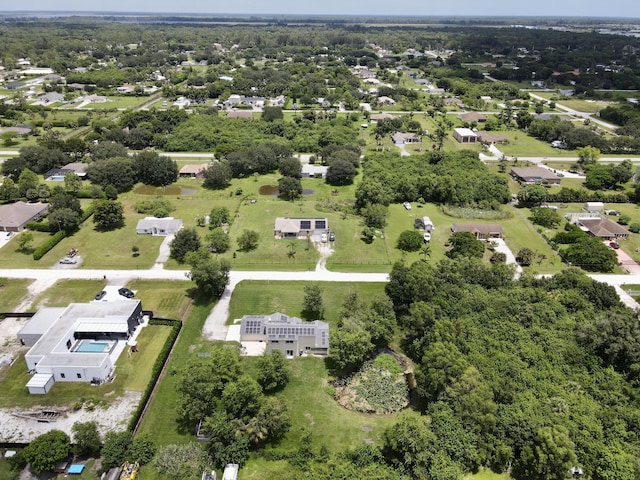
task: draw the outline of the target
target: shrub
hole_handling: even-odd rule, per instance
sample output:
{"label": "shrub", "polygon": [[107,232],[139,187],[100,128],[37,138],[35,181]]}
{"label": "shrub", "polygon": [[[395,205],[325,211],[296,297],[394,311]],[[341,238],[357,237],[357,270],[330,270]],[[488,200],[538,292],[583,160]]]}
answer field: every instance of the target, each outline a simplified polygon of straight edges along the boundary
{"label": "shrub", "polygon": [[419,231],[413,230],[406,230],[401,233],[397,243],[397,248],[403,251],[410,252],[418,251],[422,246],[424,242],[423,235]]}
{"label": "shrub", "polygon": [[640,233],[640,223],[633,223],[627,228],[633,233]]}
{"label": "shrub", "polygon": [[33,222],[29,222],[26,224],[26,228],[33,231],[46,232],[51,232],[51,230],[50,225],[46,222],[39,222],[35,221]]}
{"label": "shrub", "polygon": [[163,210],[167,212],[171,212],[175,210],[175,208],[167,199],[161,198],[157,198],[149,200],[145,200],[138,202],[134,206],[134,208],[137,213],[144,214],[152,214],[158,217],[157,212]]}
{"label": "shrub", "polygon": [[491,255],[491,256],[489,260],[491,264],[502,263],[506,263],[506,261],[507,257],[505,253],[501,252],[496,252]]}
{"label": "shrub", "polygon": [[628,225],[631,220],[631,217],[628,215],[621,215],[618,219],[618,224],[623,225]]}

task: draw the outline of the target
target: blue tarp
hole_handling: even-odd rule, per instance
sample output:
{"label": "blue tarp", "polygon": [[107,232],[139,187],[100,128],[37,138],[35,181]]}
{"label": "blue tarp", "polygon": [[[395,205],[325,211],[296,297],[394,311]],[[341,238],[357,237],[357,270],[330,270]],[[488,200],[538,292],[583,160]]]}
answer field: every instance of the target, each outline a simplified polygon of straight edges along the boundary
{"label": "blue tarp", "polygon": [[85,465],[81,464],[72,464],[68,469],[67,473],[70,474],[81,474],[85,467]]}

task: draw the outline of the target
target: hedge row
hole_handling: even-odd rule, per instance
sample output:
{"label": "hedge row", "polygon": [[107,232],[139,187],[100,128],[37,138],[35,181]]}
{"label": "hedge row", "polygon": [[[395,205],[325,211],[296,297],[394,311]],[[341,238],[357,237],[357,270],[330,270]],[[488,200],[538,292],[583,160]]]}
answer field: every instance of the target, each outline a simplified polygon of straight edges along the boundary
{"label": "hedge row", "polygon": [[557,193],[547,193],[546,202],[573,203],[580,203],[590,201],[600,201],[606,203],[627,203],[629,199],[628,195],[624,192],[615,192],[593,191],[582,189],[575,189],[563,187]]}
{"label": "hedge row", "polygon": [[89,218],[94,213],[95,209],[95,202],[92,202],[83,212],[80,218],[80,224],[81,224]]}
{"label": "hedge row", "polygon": [[152,372],[151,377],[135,412],[129,423],[128,429],[133,432],[136,428],[140,420],[152,393],[175,342],[182,326],[182,322],[177,320],[161,319],[150,319],[148,325],[158,325],[171,326],[172,330],[157,358],[152,368]]}
{"label": "hedge row", "polygon": [[44,244],[39,247],[34,251],[33,256],[34,260],[39,260],[48,252],[60,242],[66,235],[66,231],[60,230],[48,239]]}
{"label": "hedge row", "polygon": [[33,231],[46,232],[51,232],[51,228],[48,222],[44,222],[32,221],[34,222],[29,222],[26,224],[26,228]]}

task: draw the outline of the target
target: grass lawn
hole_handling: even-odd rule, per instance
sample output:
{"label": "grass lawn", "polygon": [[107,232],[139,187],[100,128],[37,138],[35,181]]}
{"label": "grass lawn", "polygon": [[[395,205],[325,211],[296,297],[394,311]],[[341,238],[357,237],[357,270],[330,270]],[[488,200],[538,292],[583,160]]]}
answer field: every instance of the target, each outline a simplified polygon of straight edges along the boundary
{"label": "grass lawn", "polygon": [[[233,324],[233,320],[249,314],[270,314],[278,311],[290,316],[296,316],[301,317],[304,303],[304,282],[259,281],[242,281],[235,288],[230,303],[228,324]],[[325,309],[324,320],[334,325],[339,319],[339,311],[348,295],[355,292],[361,298],[367,300],[384,293],[384,283],[357,283],[319,282],[321,290]]]}
{"label": "grass lawn", "polygon": [[515,131],[496,132],[494,133],[507,136],[509,139],[509,144],[498,145],[498,147],[506,156],[525,157],[577,157],[575,151],[553,148],[550,144],[537,139],[526,134],[520,131],[514,130]]}
{"label": "grass lawn", "polygon": [[100,110],[117,108],[118,109],[133,109],[143,104],[149,100],[149,97],[125,97],[109,96],[107,102],[101,103],[91,103],[78,110]]}
{"label": "grass lawn", "polygon": [[47,406],[70,406],[81,400],[87,400],[91,399],[97,404],[107,404],[110,398],[118,398],[126,390],[141,392],[146,388],[150,377],[152,366],[167,338],[171,327],[150,325],[143,328],[138,337],[138,344],[140,352],[129,357],[124,352],[116,363],[116,379],[111,383],[99,386],[92,386],[88,383],[70,382],[56,382],[47,395],[30,395],[25,387],[30,377],[27,372],[23,356],[29,349],[24,348],[20,357],[12,366],[4,367],[0,372],[0,379],[3,394],[0,398],[0,407],[12,407],[19,406],[27,408],[38,405]]}
{"label": "grass lawn", "polygon": [[34,311],[41,307],[64,307],[73,302],[88,302],[94,299],[96,293],[102,290],[106,282],[102,280],[58,280],[53,286],[42,293],[33,301],[30,310]]}
{"label": "grass lawn", "polygon": [[154,317],[184,320],[188,313],[191,301],[187,293],[188,289],[193,287],[193,283],[186,281],[154,280],[134,280],[128,284],[128,287],[137,292],[135,297],[140,299],[144,310],[149,310],[154,311]]}
{"label": "grass lawn", "polygon": [[197,353],[210,349],[213,344],[202,337],[201,332],[205,320],[211,309],[212,304],[196,302],[190,310],[187,320],[184,321],[183,326],[170,357],[167,369],[168,374],[161,378],[154,396],[151,400],[138,432],[139,434],[150,433],[158,445],[164,445],[174,443],[183,443],[195,440],[194,425],[184,429],[178,422],[177,408],[178,402],[178,395],[176,388],[178,377],[175,373],[179,371],[191,360],[197,358]]}
{"label": "grass lawn", "polygon": [[3,312],[12,312],[20,304],[23,297],[26,293],[28,285],[33,281],[29,279],[0,279],[0,304]]}

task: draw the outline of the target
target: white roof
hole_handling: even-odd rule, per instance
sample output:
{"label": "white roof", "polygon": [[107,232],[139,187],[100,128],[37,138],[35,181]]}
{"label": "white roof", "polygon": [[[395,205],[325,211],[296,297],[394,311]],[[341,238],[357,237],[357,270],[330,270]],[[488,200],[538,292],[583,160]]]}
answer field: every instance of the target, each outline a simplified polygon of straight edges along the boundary
{"label": "white roof", "polygon": [[113,333],[128,333],[128,325],[125,323],[101,323],[87,322],[83,322],[78,324],[75,328],[75,332],[92,333],[110,332]]}
{"label": "white roof", "polygon": [[476,137],[477,135],[474,131],[468,128],[464,128],[458,127],[460,128],[455,128],[454,131],[460,135],[466,137],[470,136],[472,137]]}
{"label": "white roof", "polygon": [[317,165],[307,164],[303,164],[302,167],[302,173],[307,174],[326,174],[328,170],[328,166]]}
{"label": "white roof", "polygon": [[160,230],[168,231],[171,230],[179,230],[182,225],[182,220],[176,219],[172,217],[157,218],[155,217],[148,217],[139,220],[136,227],[136,230],[150,230],[154,228],[154,227]]}
{"label": "white roof", "polygon": [[52,374],[35,374],[31,378],[26,385],[27,388],[31,387],[38,388],[42,388],[46,386],[49,382],[53,376]]}

